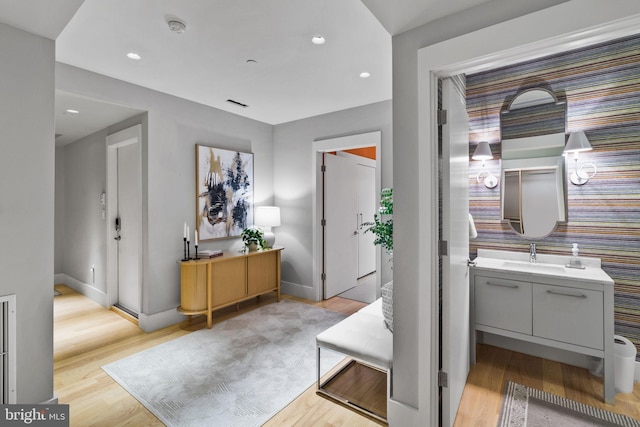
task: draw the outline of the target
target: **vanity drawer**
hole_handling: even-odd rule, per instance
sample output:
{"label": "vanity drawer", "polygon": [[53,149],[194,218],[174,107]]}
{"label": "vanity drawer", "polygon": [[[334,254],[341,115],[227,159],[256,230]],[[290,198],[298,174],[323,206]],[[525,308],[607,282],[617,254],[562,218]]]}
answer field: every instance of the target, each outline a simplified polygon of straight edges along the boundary
{"label": "vanity drawer", "polygon": [[488,277],[475,276],[475,323],[483,325],[532,335],[532,283]]}
{"label": "vanity drawer", "polygon": [[603,313],[603,292],[558,286],[533,284],[533,335],[558,341],[601,350],[604,348]]}

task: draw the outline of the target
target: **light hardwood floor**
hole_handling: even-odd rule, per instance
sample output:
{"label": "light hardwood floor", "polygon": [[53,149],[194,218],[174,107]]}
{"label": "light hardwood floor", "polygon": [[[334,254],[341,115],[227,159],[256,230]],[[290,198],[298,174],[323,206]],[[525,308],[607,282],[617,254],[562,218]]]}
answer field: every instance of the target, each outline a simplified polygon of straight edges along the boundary
{"label": "light hardwood floor", "polygon": [[[131,322],[63,285],[56,285],[56,289],[63,294],[54,298],[54,388],[60,403],[70,404],[70,426],[163,426],[161,422],[133,397],[102,371],[101,366],[205,327],[204,317],[195,318],[192,325],[188,321],[146,334]],[[293,426],[334,426],[379,427],[379,423],[315,394],[315,384],[265,424],[270,427]],[[258,301],[254,299],[240,304],[239,312],[232,307],[214,312],[214,324],[252,309],[257,306],[275,302],[275,295],[265,295]],[[366,304],[341,298],[315,303],[284,295],[283,297],[308,303],[350,315]]]}
{"label": "light hardwood floor", "polygon": [[[54,386],[60,403],[70,404],[71,426],[162,426],[161,422],[134,398],[101,370],[100,366],[205,327],[204,318],[194,320],[193,325],[186,322],[146,334],[132,323],[63,285],[56,285],[62,295],[54,298]],[[618,395],[615,406],[604,405],[600,400],[602,381],[589,375],[586,370],[492,347],[480,345],[478,351],[478,363],[472,367],[462,399],[455,426],[495,426],[498,420],[504,381],[508,379],[572,399],[640,419],[640,385],[636,384],[633,395]],[[265,424],[269,427],[294,426],[334,426],[377,427],[378,423],[315,394],[315,384]],[[283,295],[283,297],[309,303],[349,315],[365,304],[350,300],[337,298],[327,301],[315,303]],[[214,313],[214,324],[261,305],[274,302],[276,297],[264,296],[259,301],[253,300],[241,304],[239,313],[232,307]]]}

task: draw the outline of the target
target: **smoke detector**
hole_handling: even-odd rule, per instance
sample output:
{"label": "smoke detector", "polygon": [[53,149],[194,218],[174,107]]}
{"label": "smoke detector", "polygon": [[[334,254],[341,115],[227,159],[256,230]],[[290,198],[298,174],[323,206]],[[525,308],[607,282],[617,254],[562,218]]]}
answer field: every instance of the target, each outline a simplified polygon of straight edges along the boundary
{"label": "smoke detector", "polygon": [[186,24],[181,20],[177,18],[173,17],[167,20],[167,24],[170,30],[171,31],[176,33],[181,34],[185,32],[187,28]]}

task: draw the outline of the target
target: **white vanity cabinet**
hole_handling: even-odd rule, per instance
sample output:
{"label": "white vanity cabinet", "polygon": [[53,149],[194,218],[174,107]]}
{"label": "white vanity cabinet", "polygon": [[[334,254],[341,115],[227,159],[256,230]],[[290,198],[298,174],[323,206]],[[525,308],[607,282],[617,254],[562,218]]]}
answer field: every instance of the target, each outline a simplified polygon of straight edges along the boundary
{"label": "white vanity cabinet", "polygon": [[[476,343],[483,332],[604,359],[604,399],[608,404],[615,401],[613,362],[614,329],[613,308],[613,281],[599,266],[599,262],[580,270],[565,268],[562,257],[552,257],[559,263],[554,265],[533,265],[523,262],[481,256],[485,251],[479,249],[479,256],[470,270],[471,328],[471,359],[474,364]],[[492,255],[501,251],[486,251]]]}

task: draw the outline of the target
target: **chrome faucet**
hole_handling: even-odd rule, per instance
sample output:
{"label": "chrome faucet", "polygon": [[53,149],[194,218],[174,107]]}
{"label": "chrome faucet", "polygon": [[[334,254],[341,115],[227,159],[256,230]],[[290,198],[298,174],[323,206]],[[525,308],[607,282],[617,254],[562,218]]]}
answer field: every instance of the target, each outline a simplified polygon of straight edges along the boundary
{"label": "chrome faucet", "polygon": [[537,261],[536,244],[534,243],[530,243],[530,247],[529,260],[531,263],[536,263]]}

